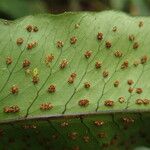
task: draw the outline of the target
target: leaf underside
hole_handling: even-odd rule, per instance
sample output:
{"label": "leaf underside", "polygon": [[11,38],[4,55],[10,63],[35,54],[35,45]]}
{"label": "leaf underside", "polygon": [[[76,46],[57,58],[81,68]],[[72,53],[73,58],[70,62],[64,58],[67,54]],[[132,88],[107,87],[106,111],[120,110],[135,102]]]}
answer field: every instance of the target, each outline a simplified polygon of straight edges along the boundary
{"label": "leaf underside", "polygon": [[[35,149],[41,142],[41,150],[45,145],[45,149],[51,145],[50,149],[61,149],[67,141],[68,146],[77,148],[80,144],[80,149],[84,149],[85,143],[88,149],[95,149],[99,147],[108,148],[111,144],[113,149],[118,144],[120,147],[126,143],[127,146],[135,146],[137,142],[128,139],[135,137],[135,141],[139,141],[137,145],[145,145],[149,146],[150,140],[146,133],[148,133],[150,122],[148,121],[150,118],[149,112],[150,108],[149,91],[150,87],[149,80],[150,67],[149,62],[150,52],[149,48],[150,38],[150,19],[143,17],[131,17],[119,12],[108,11],[99,13],[67,13],[59,15],[40,15],[30,16],[13,21],[0,20],[0,25],[0,89],[0,117],[1,129],[2,143],[17,143],[12,139],[17,139],[22,147],[26,146],[32,149],[32,143],[36,140]],[[90,123],[98,119],[103,121],[109,124],[98,128]],[[71,132],[77,132],[78,129],[77,140],[72,140],[68,134]],[[66,122],[66,118],[69,122],[67,128],[62,130],[61,123]],[[26,145],[22,144],[20,136],[24,133],[23,137]],[[103,138],[97,137],[97,133],[102,131]],[[45,134],[50,127],[50,139],[48,139],[49,134]],[[45,121],[32,121],[32,119],[42,119]],[[23,121],[14,124],[18,119]],[[144,138],[140,140],[141,136],[141,131]],[[116,136],[121,133],[119,136],[119,142]],[[18,149],[15,144],[13,149]],[[9,132],[13,136],[8,137]],[[110,144],[113,138],[115,142]],[[103,134],[107,131],[107,135]],[[40,136],[44,137],[40,140]],[[57,145],[58,141],[61,145]],[[29,137],[32,136],[32,141]]]}

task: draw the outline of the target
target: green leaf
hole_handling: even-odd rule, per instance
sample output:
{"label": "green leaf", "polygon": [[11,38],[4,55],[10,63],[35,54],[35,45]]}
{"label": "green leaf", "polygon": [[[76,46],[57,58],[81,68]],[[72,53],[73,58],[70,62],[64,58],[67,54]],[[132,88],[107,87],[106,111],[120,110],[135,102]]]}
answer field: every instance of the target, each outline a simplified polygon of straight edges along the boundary
{"label": "green leaf", "polygon": [[121,1],[119,0],[114,0],[116,1],[111,0],[110,3],[113,9],[122,10],[125,8],[123,7],[127,5],[124,4],[126,4],[130,1],[127,0],[123,0]]}
{"label": "green leaf", "polygon": [[26,15],[35,14],[39,12],[43,13],[47,12],[45,4],[42,1],[38,0],[12,0],[14,1],[6,0],[1,0],[0,3],[0,10],[4,13],[8,15],[13,18],[18,18]]}
{"label": "green leaf", "polygon": [[[12,144],[14,149],[18,149],[18,147],[27,148],[29,144],[31,149],[48,147],[51,145],[52,149],[62,149],[62,147],[70,148],[76,146],[89,149],[97,149],[104,147],[111,149],[126,147],[149,146],[150,138],[148,134],[150,122],[149,121],[150,102],[149,97],[149,71],[150,73],[149,60],[150,54],[148,45],[150,40],[149,30],[150,18],[138,17],[134,18],[118,12],[109,11],[100,13],[67,13],[59,15],[40,15],[30,16],[13,21],[0,20],[0,78],[0,120],[3,145],[0,144],[1,148],[10,148],[9,140]],[[107,123],[100,129],[93,126],[93,121],[100,120]],[[71,126],[63,131],[60,124],[67,120]],[[38,137],[31,140],[22,140],[22,138],[33,137]],[[70,136],[72,141],[72,136],[78,139],[70,143]],[[60,137],[57,142],[57,133]],[[42,119],[45,121],[36,121]],[[22,122],[15,123],[19,120]],[[115,137],[119,134],[119,138]],[[42,142],[46,140],[46,144]],[[50,135],[46,132],[49,131]]]}

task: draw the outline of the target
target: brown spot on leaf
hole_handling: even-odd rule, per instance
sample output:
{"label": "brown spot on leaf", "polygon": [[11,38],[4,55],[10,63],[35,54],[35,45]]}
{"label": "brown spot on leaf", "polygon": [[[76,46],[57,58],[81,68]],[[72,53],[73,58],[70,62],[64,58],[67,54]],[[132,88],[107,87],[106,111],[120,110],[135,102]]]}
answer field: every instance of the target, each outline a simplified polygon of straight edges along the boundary
{"label": "brown spot on leaf", "polygon": [[112,30],[114,32],[118,31],[117,30],[117,27],[115,25]]}
{"label": "brown spot on leaf", "polygon": [[17,45],[22,45],[24,40],[22,39],[24,38],[18,38],[16,42]]}
{"label": "brown spot on leaf", "polygon": [[79,24],[75,24],[75,29],[77,29],[81,26]]}
{"label": "brown spot on leaf", "polygon": [[90,137],[88,136],[84,136],[83,139],[85,143],[88,143],[90,139]]}
{"label": "brown spot on leaf", "polygon": [[36,125],[32,124],[29,124],[21,126],[24,128],[22,129],[36,129],[38,127]]}
{"label": "brown spot on leaf", "polygon": [[30,62],[29,60],[25,59],[23,62],[22,67],[24,68],[29,67],[31,63]]}
{"label": "brown spot on leaf", "polygon": [[52,93],[56,92],[56,86],[52,84],[52,86],[51,84],[48,88],[48,92],[50,93]]}
{"label": "brown spot on leaf", "polygon": [[31,49],[36,47],[37,46],[37,42],[35,41],[31,42],[33,43],[28,43],[27,48],[28,50],[32,50]]}
{"label": "brown spot on leaf", "polygon": [[65,59],[63,59],[60,64],[60,68],[63,69],[68,65],[68,61]]}
{"label": "brown spot on leaf", "polygon": [[47,56],[46,54],[45,61],[45,62],[47,65],[53,61],[54,57],[54,55],[52,54],[48,54]]}
{"label": "brown spot on leaf", "polygon": [[32,25],[28,25],[26,28],[27,31],[30,32],[31,32],[33,28]]}
{"label": "brown spot on leaf", "polygon": [[129,39],[130,41],[134,41],[135,39],[135,37],[132,33],[130,36],[129,34]]}
{"label": "brown spot on leaf", "polygon": [[62,41],[57,41],[57,44],[56,44],[58,48],[62,48],[64,44],[64,42]]}
{"label": "brown spot on leaf", "polygon": [[148,99],[143,99],[143,104],[145,105],[150,104],[150,100]]}
{"label": "brown spot on leaf", "polygon": [[110,41],[106,41],[105,44],[106,48],[111,48],[112,45]]}
{"label": "brown spot on leaf", "polygon": [[85,88],[90,88],[90,86],[91,86],[89,82],[85,82],[84,85]]}
{"label": "brown spot on leaf", "polygon": [[20,111],[20,108],[16,105],[12,105],[14,106],[8,106],[4,107],[3,111],[6,113],[15,113]]}
{"label": "brown spot on leaf", "polygon": [[133,45],[133,49],[137,49],[139,47],[139,43],[138,42],[134,42]]}
{"label": "brown spot on leaf", "polygon": [[77,41],[77,37],[74,36],[70,38],[70,42],[71,44],[75,44]]}
{"label": "brown spot on leaf", "polygon": [[138,25],[140,28],[143,27],[144,23],[143,21],[139,21],[139,24]]}
{"label": "brown spot on leaf", "polygon": [[70,75],[72,78],[76,78],[77,74],[75,72]]}
{"label": "brown spot on leaf", "polygon": [[11,88],[11,93],[14,94],[18,94],[19,90],[18,86],[17,85],[13,85]]}
{"label": "brown spot on leaf", "polygon": [[105,100],[104,103],[105,106],[114,106],[114,101],[112,100]]}
{"label": "brown spot on leaf", "polygon": [[141,63],[138,61],[134,61],[133,63],[134,67],[136,67]]}
{"label": "brown spot on leaf", "polygon": [[128,68],[129,64],[129,62],[127,60],[123,62],[121,66],[121,69],[125,69]]}
{"label": "brown spot on leaf", "polygon": [[145,64],[146,63],[148,59],[146,55],[142,57],[141,60],[141,64]]}
{"label": "brown spot on leaf", "polygon": [[128,92],[131,93],[133,92],[134,88],[130,87],[129,86]]}
{"label": "brown spot on leaf", "polygon": [[130,85],[131,85],[135,82],[133,80],[129,79],[128,81],[127,79],[127,84]]}
{"label": "brown spot on leaf", "polygon": [[121,118],[123,122],[123,123],[128,124],[134,123],[134,119],[130,117],[123,117]]}
{"label": "brown spot on leaf", "polygon": [[53,105],[52,104],[48,102],[49,103],[43,103],[40,105],[40,109],[43,110],[49,110],[53,108]]}
{"label": "brown spot on leaf", "polygon": [[79,101],[78,104],[83,107],[85,107],[89,105],[89,100],[87,99],[83,99]]}
{"label": "brown spot on leaf", "polygon": [[104,123],[104,122],[105,121],[97,120],[93,122],[95,126],[100,127],[98,126],[102,126]]}
{"label": "brown spot on leaf", "polygon": [[36,75],[32,77],[32,80],[33,84],[37,84],[39,81],[39,77],[40,76]]}
{"label": "brown spot on leaf", "polygon": [[141,94],[143,92],[142,88],[136,88],[136,92],[137,94]]}
{"label": "brown spot on leaf", "polygon": [[33,48],[33,44],[31,43],[30,42],[27,46],[27,48],[28,50]]}
{"label": "brown spot on leaf", "polygon": [[78,133],[76,132],[72,132],[67,136],[72,140],[76,140],[78,136]]}
{"label": "brown spot on leaf", "polygon": [[39,30],[37,26],[34,26],[33,29],[34,32],[38,32],[38,30]]}
{"label": "brown spot on leaf", "polygon": [[125,102],[125,98],[122,96],[118,98],[118,100],[120,103],[124,103]]}
{"label": "brown spot on leaf", "polygon": [[114,52],[114,56],[119,58],[122,57],[123,53],[120,51],[118,50]]}
{"label": "brown spot on leaf", "polygon": [[84,53],[85,58],[87,58],[87,59],[91,57],[92,53],[92,51],[88,50]]}
{"label": "brown spot on leaf", "polygon": [[72,84],[73,82],[74,84],[74,78],[70,76],[68,79],[68,83]]}
{"label": "brown spot on leaf", "polygon": [[12,64],[12,57],[8,56],[6,59],[6,64],[8,65]]}
{"label": "brown spot on leaf", "polygon": [[70,83],[70,84],[74,83],[74,81],[77,75],[75,74],[77,73],[72,73],[68,79],[68,83]]}
{"label": "brown spot on leaf", "polygon": [[114,82],[114,87],[118,87],[120,82],[117,80]]}
{"label": "brown spot on leaf", "polygon": [[61,127],[68,127],[69,125],[69,123],[67,122],[63,122],[62,124],[61,122]]}
{"label": "brown spot on leaf", "polygon": [[137,99],[136,102],[136,104],[140,105],[143,104],[143,100],[141,99]]}
{"label": "brown spot on leaf", "polygon": [[104,70],[103,73],[102,73],[104,78],[108,77],[109,73],[107,70]]}
{"label": "brown spot on leaf", "polygon": [[102,32],[98,32],[97,37],[97,39],[101,41],[103,38],[103,33]]}
{"label": "brown spot on leaf", "polygon": [[96,61],[95,66],[96,70],[97,69],[101,68],[102,64],[102,62],[98,61]]}

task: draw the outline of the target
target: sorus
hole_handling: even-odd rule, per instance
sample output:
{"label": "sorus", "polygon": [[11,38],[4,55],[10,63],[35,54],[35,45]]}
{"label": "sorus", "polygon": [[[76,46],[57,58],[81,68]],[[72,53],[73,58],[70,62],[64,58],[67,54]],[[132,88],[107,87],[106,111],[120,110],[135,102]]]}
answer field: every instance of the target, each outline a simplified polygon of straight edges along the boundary
{"label": "sorus", "polygon": [[128,90],[129,93],[132,93],[134,89],[135,88],[130,87]]}
{"label": "sorus", "polygon": [[112,100],[105,100],[104,102],[105,106],[114,106],[114,101]]}
{"label": "sorus", "polygon": [[56,86],[52,84],[52,86],[51,84],[48,88],[48,92],[50,93],[52,93],[56,92]]}
{"label": "sorus", "polygon": [[30,32],[32,31],[32,25],[28,25],[26,28],[27,31]]}
{"label": "sorus", "polygon": [[39,82],[39,77],[40,76],[36,75],[32,77],[32,81],[35,85],[36,84]]}
{"label": "sorus", "polygon": [[85,88],[90,88],[90,86],[91,86],[89,82],[85,82],[84,85]]}
{"label": "sorus", "polygon": [[95,66],[96,70],[97,69],[101,68],[102,64],[102,62],[98,61],[96,61]]}
{"label": "sorus", "polygon": [[65,59],[63,60],[62,60],[60,64],[60,68],[63,69],[68,65],[68,61]]}
{"label": "sorus", "polygon": [[112,45],[110,41],[106,41],[105,44],[106,48],[111,48]]}
{"label": "sorus", "polygon": [[130,36],[129,34],[129,39],[130,41],[134,41],[135,37],[132,33]]}
{"label": "sorus", "polygon": [[78,133],[76,132],[70,132],[72,133],[68,134],[68,137],[72,140],[76,140],[78,136]]}
{"label": "sorus", "polygon": [[23,62],[22,67],[24,68],[29,67],[31,63],[30,62],[29,60],[25,59]]}
{"label": "sorus", "polygon": [[89,50],[84,53],[85,58],[87,58],[87,59],[91,57],[92,53],[93,52]]}
{"label": "sorus", "polygon": [[142,88],[137,88],[136,91],[137,94],[141,94],[143,92]]}
{"label": "sorus", "polygon": [[57,41],[57,46],[58,48],[62,48],[64,44],[63,41]]}
{"label": "sorus", "polygon": [[84,136],[83,139],[85,143],[88,143],[90,139],[89,136]]}
{"label": "sorus", "polygon": [[11,58],[10,56],[6,58],[6,64],[8,65],[12,64],[12,56]]}
{"label": "sorus", "polygon": [[74,36],[70,38],[70,42],[71,44],[75,44],[77,42],[77,38]]}
{"label": "sorus", "polygon": [[129,64],[129,62],[127,60],[123,62],[121,66],[121,69],[125,69],[128,68]]}
{"label": "sorus", "polygon": [[104,78],[108,77],[109,73],[106,69],[104,72],[103,70],[103,74],[102,72]]}
{"label": "sorus", "polygon": [[18,38],[16,42],[17,45],[21,45],[23,42],[23,38]]}
{"label": "sorus", "polygon": [[122,96],[118,98],[118,101],[121,103],[125,102],[125,98]]}
{"label": "sorus", "polygon": [[122,57],[123,53],[120,51],[118,50],[114,52],[114,56],[118,57],[118,58]]}
{"label": "sorus", "polygon": [[97,37],[97,39],[101,41],[103,38],[103,33],[102,32],[98,32]]}
{"label": "sorus", "polygon": [[104,123],[104,122],[105,121],[97,120],[93,122],[95,126],[100,127],[98,126],[102,126]]}
{"label": "sorus", "polygon": [[129,79],[128,81],[127,79],[127,84],[130,85],[131,85],[135,82],[133,80]]}
{"label": "sorus", "polygon": [[43,110],[49,110],[53,108],[53,105],[52,104],[48,102],[49,103],[43,103],[40,105],[40,109]]}
{"label": "sorus", "polygon": [[114,82],[114,87],[118,87],[120,82],[117,80]]}
{"label": "sorus", "polygon": [[10,106],[4,107],[3,111],[6,113],[15,113],[20,111],[20,108],[16,105],[12,105],[14,106]]}
{"label": "sorus", "polygon": [[84,107],[89,105],[89,100],[87,99],[83,99],[78,102],[79,105]]}
{"label": "sorus", "polygon": [[14,94],[18,94],[19,90],[18,86],[17,85],[13,85],[11,88],[11,93]]}
{"label": "sorus", "polygon": [[136,41],[133,45],[133,49],[137,49],[139,47],[139,43],[137,42]]}
{"label": "sorus", "polygon": [[146,55],[142,57],[141,60],[141,64],[145,64],[146,63],[148,59]]}

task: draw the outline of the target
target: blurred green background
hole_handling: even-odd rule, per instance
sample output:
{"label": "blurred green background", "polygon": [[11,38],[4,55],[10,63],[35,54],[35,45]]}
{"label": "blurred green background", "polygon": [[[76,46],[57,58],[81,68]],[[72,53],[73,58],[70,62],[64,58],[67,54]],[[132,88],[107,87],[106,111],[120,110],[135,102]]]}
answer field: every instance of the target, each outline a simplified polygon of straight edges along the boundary
{"label": "blurred green background", "polygon": [[41,13],[55,13],[53,14],[61,13],[67,11],[98,11],[109,10],[113,9],[116,10],[120,10],[128,13],[131,15],[136,16],[140,15],[145,16],[150,15],[150,0],[0,0],[0,18],[7,19],[15,19],[24,16],[32,14]]}

